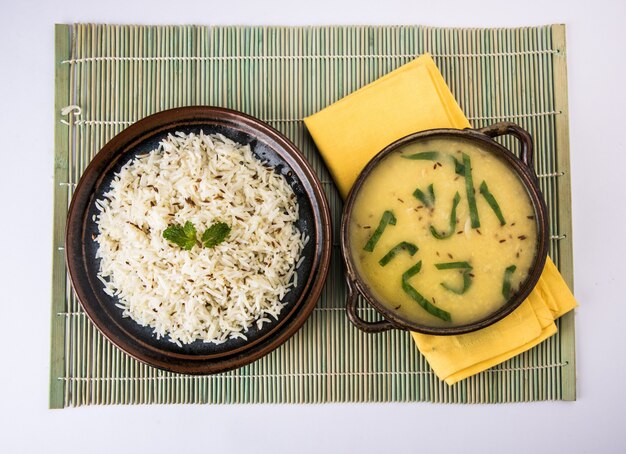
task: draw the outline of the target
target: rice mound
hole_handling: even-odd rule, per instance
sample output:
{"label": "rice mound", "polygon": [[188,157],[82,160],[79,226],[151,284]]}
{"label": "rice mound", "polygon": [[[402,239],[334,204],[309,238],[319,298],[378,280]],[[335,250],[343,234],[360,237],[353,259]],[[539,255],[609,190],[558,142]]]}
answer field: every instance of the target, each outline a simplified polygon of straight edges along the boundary
{"label": "rice mound", "polygon": [[[296,282],[296,270],[306,239],[295,226],[298,216],[298,204],[294,193],[284,177],[264,165],[252,153],[249,146],[236,143],[221,135],[187,134],[177,132],[163,140],[157,149],[129,161],[114,177],[110,191],[95,202],[99,213],[95,218],[100,233],[94,238],[98,245],[96,257],[100,259],[99,277],[107,294],[117,297],[123,313],[141,325],[152,327],[158,338],[169,335],[169,339],[179,345],[196,341],[220,343],[235,337],[246,338],[245,333],[255,322],[259,328],[272,317],[276,319],[283,307],[281,301]],[[193,223],[200,238],[204,230],[216,222],[226,222],[232,229],[226,240],[212,249],[196,245],[189,252],[163,238],[163,231],[171,224],[183,225],[187,220]]]}

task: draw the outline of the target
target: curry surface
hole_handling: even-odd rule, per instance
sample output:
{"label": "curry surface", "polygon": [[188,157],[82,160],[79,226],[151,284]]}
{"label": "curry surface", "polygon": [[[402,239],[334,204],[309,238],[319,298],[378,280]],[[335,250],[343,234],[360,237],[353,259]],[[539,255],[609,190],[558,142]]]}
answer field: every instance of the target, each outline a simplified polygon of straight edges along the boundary
{"label": "curry surface", "polygon": [[[350,221],[350,249],[359,274],[380,302],[406,320],[426,326],[458,326],[481,320],[507,302],[503,292],[505,269],[513,264],[517,267],[510,277],[512,296],[528,275],[536,254],[537,230],[533,207],[524,185],[503,160],[472,143],[444,138],[415,142],[393,152],[377,165],[360,188],[355,200]],[[445,321],[430,314],[408,295],[402,288],[402,274],[421,260],[421,271],[407,282],[437,307],[450,313],[451,321]],[[471,170],[480,227],[472,229],[464,176],[457,174],[451,156],[462,162],[463,152],[471,159]],[[371,253],[363,248],[378,226],[385,210],[391,210],[397,220],[396,224],[387,226]],[[453,201],[456,191],[460,195],[453,235],[444,239],[436,239],[430,231],[431,224],[439,233],[449,229]],[[378,261],[403,240],[414,244],[420,249],[412,256],[406,251],[401,251],[383,267]],[[499,205],[506,222],[503,226],[479,188],[484,180]],[[412,195],[417,187],[427,194],[429,184],[433,184],[435,201],[431,209]],[[468,261],[472,270],[438,270],[434,264]],[[435,160],[412,160],[402,157],[435,150],[441,155]],[[463,287],[463,272],[471,273],[471,285],[463,294],[457,294],[442,285],[459,290]]]}

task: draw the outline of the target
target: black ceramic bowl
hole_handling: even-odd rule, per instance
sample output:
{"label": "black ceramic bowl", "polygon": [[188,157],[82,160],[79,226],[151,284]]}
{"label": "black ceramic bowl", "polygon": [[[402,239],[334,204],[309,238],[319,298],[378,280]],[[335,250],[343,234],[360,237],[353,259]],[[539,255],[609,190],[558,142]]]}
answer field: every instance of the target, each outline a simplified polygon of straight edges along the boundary
{"label": "black ceramic bowl", "polygon": [[[222,108],[198,106],[173,109],[144,118],[115,136],[92,160],[77,185],[68,213],[65,247],[67,265],[73,287],[85,312],[104,335],[120,348],[135,358],[154,366],[175,372],[201,374],[220,372],[242,366],[259,358],[279,346],[303,324],[317,302],[328,271],[331,246],[331,234],[329,210],[320,182],[305,158],[287,138],[263,122],[239,112]],[[177,131],[198,133],[202,130],[206,134],[220,133],[236,142],[250,145],[254,154],[286,178],[297,198],[299,207],[298,229],[311,237],[303,252],[304,262],[298,269],[298,285],[283,299],[284,307],[277,320],[264,324],[262,328],[251,327],[246,334],[247,340],[236,338],[221,344],[206,343],[199,341],[180,347],[170,341],[168,337],[157,339],[151,328],[141,326],[129,318],[122,317],[122,310],[116,307],[117,298],[107,295],[97,277],[100,262],[96,257],[97,243],[92,239],[99,231],[92,218],[97,212],[94,202],[108,190],[114,175],[134,156],[154,150],[162,138]]]}
{"label": "black ceramic bowl", "polygon": [[[530,293],[536,284],[543,270],[548,252],[548,223],[547,210],[533,166],[533,148],[531,136],[523,128],[511,123],[500,123],[478,130],[438,129],[424,131],[407,136],[389,145],[375,156],[363,170],[352,188],[345,205],[342,217],[341,234],[342,253],[347,272],[348,294],[346,308],[349,319],[360,329],[367,332],[378,332],[393,329],[401,329],[428,334],[439,335],[463,334],[484,328],[502,319],[516,309]],[[376,166],[389,154],[410,143],[437,138],[448,138],[462,142],[478,144],[482,149],[500,157],[518,177],[526,189],[534,209],[537,231],[537,242],[534,262],[528,276],[516,293],[496,311],[473,323],[449,327],[436,327],[415,323],[390,310],[378,300],[360,276],[353,260],[350,246],[349,223],[354,203],[361,187]],[[356,311],[356,305],[359,294],[383,316],[384,320],[377,322],[369,322],[360,318]],[[521,146],[520,159],[492,138],[509,134],[519,139]]]}

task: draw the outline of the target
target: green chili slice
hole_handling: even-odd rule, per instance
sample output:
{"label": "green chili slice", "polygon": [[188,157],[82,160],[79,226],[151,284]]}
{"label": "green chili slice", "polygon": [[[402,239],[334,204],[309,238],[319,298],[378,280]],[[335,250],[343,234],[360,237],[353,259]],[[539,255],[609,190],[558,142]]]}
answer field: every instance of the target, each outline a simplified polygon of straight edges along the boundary
{"label": "green chili slice", "polygon": [[465,173],[465,181],[466,191],[469,208],[471,224],[472,228],[480,228],[480,222],[477,207],[476,205],[475,192],[473,184],[473,180],[471,170],[471,162],[470,158],[467,154],[463,153],[463,162]]}
{"label": "green chili slice", "polygon": [[443,153],[436,151],[429,151],[406,155],[402,155],[403,158],[411,160],[442,161],[447,158],[454,164],[455,168],[455,173],[461,176],[465,176],[465,168],[463,163],[462,163],[453,156],[447,153]]}
{"label": "green chili slice", "polygon": [[388,225],[396,225],[397,221],[392,211],[386,210],[381,217],[381,219],[378,226],[371,236],[366,244],[363,249],[369,252],[372,252],[387,226]]}
{"label": "green chili slice", "polygon": [[460,196],[457,190],[454,197],[453,202],[452,211],[451,209],[449,228],[447,232],[440,233],[430,224],[430,231],[433,236],[438,239],[445,239],[450,237],[454,233],[456,226],[456,213],[457,207],[460,201]]}
{"label": "green chili slice", "polygon": [[451,317],[450,313],[437,307],[431,303],[424,297],[413,287],[407,282],[411,277],[419,273],[422,264],[421,259],[419,262],[407,270],[402,276],[402,288],[408,295],[430,314],[439,318],[445,321],[451,321]]}
{"label": "green chili slice", "polygon": [[419,200],[426,206],[430,208],[434,207],[435,200],[435,196],[433,184],[430,184],[427,189],[427,194],[418,188],[417,187],[413,193],[414,197]]}
{"label": "green chili slice", "polygon": [[502,292],[504,298],[508,300],[511,290],[511,280],[512,274],[516,271],[516,267],[515,265],[511,265],[505,269],[503,281]]}
{"label": "green chili slice", "polygon": [[472,282],[472,278],[469,274],[469,270],[462,273],[463,281],[463,286],[460,288],[454,287],[444,282],[440,283],[441,286],[447,290],[458,295],[464,294],[470,287]]}
{"label": "green chili slice", "polygon": [[464,261],[459,261],[455,262],[451,262],[435,264],[435,267],[439,270],[460,269],[472,269],[472,267],[468,262]]}
{"label": "green chili slice", "polygon": [[499,205],[497,201],[493,195],[490,191],[485,181],[483,181],[480,186],[480,192],[483,196],[499,220],[501,225],[505,225],[506,222]]}
{"label": "green chili slice", "polygon": [[451,157],[454,163],[455,169],[455,173],[461,176],[465,176],[465,167],[463,163],[456,159],[456,157],[452,156]]}
{"label": "green chili slice", "polygon": [[422,264],[422,261],[420,260],[406,271],[403,273],[402,278],[403,281],[407,281],[412,277],[420,272]]}
{"label": "green chili slice", "polygon": [[451,317],[450,313],[435,306],[431,303],[425,298],[414,288],[408,283],[403,281],[402,286],[404,291],[415,301],[429,313],[445,321],[451,321]]}
{"label": "green chili slice", "polygon": [[403,158],[411,160],[423,160],[436,161],[441,158],[441,153],[437,151],[429,151],[425,152],[421,152],[413,154],[407,155],[402,155]]}
{"label": "green chili slice", "polygon": [[463,284],[461,288],[451,286],[445,282],[441,282],[440,285],[450,292],[461,295],[465,293],[470,287],[472,282],[472,276],[470,276],[472,270],[472,266],[467,262],[450,262],[444,263],[435,264],[435,267],[439,270],[462,270]]}
{"label": "green chili slice", "polygon": [[383,258],[378,261],[381,266],[386,266],[398,253],[404,250],[412,257],[418,250],[418,248],[415,244],[403,241],[398,244],[391,249]]}

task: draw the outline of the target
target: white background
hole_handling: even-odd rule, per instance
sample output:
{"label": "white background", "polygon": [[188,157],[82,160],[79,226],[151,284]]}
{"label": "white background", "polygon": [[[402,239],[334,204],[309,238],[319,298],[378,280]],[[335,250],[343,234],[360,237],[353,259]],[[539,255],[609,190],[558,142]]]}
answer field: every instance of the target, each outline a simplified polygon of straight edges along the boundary
{"label": "white background", "polygon": [[[429,453],[452,450],[463,452],[626,452],[626,431],[623,406],[626,402],[626,321],[625,226],[626,127],[623,114],[626,103],[626,2],[622,1],[436,1],[390,1],[261,1],[106,0],[94,3],[83,0],[57,0],[51,3],[11,0],[0,0],[1,35],[0,46],[0,309],[0,452],[125,452],[135,448],[145,452],[233,452],[253,450],[263,452],[385,452],[397,449]],[[88,22],[102,23],[315,25],[320,24],[418,24],[436,26],[493,27],[567,23],[575,268],[575,293],[580,302],[577,317],[578,401],[485,405],[377,404],[92,407],[48,411],[48,391],[53,164],[54,23]]]}

